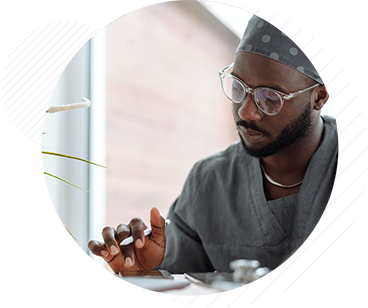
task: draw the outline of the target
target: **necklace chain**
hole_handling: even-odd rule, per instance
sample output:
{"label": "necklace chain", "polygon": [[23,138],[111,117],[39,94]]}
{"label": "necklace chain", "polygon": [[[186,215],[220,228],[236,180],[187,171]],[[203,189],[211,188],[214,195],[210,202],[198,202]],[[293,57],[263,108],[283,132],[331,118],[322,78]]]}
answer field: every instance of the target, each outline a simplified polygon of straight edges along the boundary
{"label": "necklace chain", "polygon": [[278,182],[272,179],[266,172],[262,164],[261,163],[261,168],[267,180],[272,184],[279,187],[284,188],[292,188],[300,185],[301,183],[302,185],[303,180],[297,183],[289,185],[285,185]]}

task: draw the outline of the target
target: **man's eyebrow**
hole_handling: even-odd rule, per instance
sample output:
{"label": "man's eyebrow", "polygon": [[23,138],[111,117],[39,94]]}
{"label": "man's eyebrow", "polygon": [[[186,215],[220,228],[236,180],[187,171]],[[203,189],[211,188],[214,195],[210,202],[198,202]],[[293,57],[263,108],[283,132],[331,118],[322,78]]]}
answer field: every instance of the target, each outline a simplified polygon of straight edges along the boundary
{"label": "man's eyebrow", "polygon": [[[281,86],[274,84],[276,85],[260,85],[254,88],[263,87],[264,87],[276,90],[285,94],[289,93],[288,92],[285,88],[284,90]],[[248,84],[233,72],[230,73],[230,74],[238,78],[243,81],[246,85],[250,87]],[[251,88],[253,88],[252,86]]]}
{"label": "man's eyebrow", "polygon": [[276,90],[285,94],[288,93],[287,90],[282,88],[278,85],[273,85],[271,86],[266,86],[269,88]]}

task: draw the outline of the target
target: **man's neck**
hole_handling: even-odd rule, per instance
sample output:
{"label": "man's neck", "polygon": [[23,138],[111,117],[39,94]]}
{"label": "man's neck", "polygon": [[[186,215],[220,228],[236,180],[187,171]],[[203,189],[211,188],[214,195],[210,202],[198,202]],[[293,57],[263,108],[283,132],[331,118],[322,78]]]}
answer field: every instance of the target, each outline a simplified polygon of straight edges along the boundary
{"label": "man's neck", "polygon": [[286,184],[296,183],[303,180],[310,159],[321,143],[323,131],[323,120],[319,115],[314,122],[310,131],[307,136],[302,139],[281,152],[271,156],[261,159],[261,162],[268,174],[275,180],[281,183],[288,183]]}

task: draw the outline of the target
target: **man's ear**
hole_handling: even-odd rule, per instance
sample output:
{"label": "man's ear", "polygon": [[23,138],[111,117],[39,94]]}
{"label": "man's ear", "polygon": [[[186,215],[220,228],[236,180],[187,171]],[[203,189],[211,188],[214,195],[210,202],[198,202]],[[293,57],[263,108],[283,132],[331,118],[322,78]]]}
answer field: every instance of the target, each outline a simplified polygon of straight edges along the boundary
{"label": "man's ear", "polygon": [[314,109],[317,110],[321,110],[323,106],[327,101],[329,97],[329,95],[325,86],[326,85],[319,85],[315,90],[313,94],[314,96]]}

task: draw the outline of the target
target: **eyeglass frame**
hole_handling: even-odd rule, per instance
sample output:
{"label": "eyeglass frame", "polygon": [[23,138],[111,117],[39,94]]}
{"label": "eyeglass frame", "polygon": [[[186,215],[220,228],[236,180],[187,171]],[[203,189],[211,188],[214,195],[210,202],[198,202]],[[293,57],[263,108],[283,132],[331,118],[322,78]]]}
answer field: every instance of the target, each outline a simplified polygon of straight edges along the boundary
{"label": "eyeglass frame", "polygon": [[[263,113],[267,115],[272,116],[277,115],[282,109],[284,104],[284,100],[290,100],[298,95],[308,91],[320,85],[321,85],[319,82],[305,89],[295,92],[287,94],[277,90],[267,87],[258,87],[254,89],[246,85],[243,80],[231,74],[225,72],[234,66],[234,62],[229,65],[225,66],[224,68],[219,71],[219,76],[221,80],[221,86],[224,93],[226,97],[234,103],[239,104],[245,99],[248,94],[252,94],[253,100],[258,109]],[[272,114],[268,113],[261,109],[257,102],[255,95],[255,92],[262,89],[270,90],[276,93],[281,99],[281,106],[278,112]],[[224,78],[228,75],[237,80],[241,84],[244,89],[244,97],[238,102],[235,101],[228,96],[225,92],[223,82]]]}

